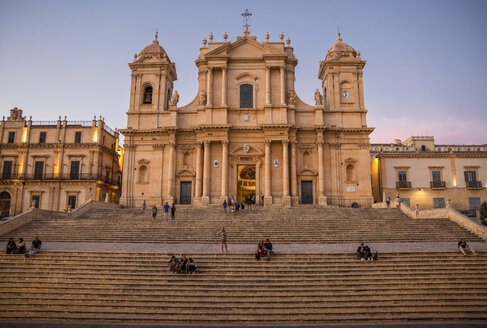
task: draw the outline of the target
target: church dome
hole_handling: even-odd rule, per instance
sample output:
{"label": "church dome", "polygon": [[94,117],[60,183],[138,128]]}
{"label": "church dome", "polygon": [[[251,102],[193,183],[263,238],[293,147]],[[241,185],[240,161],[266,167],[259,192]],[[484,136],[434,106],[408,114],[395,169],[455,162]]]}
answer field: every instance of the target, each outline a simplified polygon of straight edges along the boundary
{"label": "church dome", "polygon": [[325,60],[330,60],[335,58],[339,56],[346,56],[350,55],[354,57],[358,56],[357,55],[357,52],[349,45],[342,41],[340,33],[338,33],[338,37],[335,44],[331,46],[327,53]]}
{"label": "church dome", "polygon": [[139,59],[140,58],[147,54],[157,58],[163,59],[164,58],[168,58],[168,57],[163,47],[159,45],[158,39],[158,35],[156,32],[155,38],[152,43],[144,48],[138,55]]}

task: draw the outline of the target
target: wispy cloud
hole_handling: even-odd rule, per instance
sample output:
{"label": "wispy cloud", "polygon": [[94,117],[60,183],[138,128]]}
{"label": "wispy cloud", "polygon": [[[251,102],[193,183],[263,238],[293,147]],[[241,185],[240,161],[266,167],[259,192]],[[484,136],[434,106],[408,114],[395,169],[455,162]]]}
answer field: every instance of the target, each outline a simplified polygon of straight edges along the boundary
{"label": "wispy cloud", "polygon": [[393,142],[394,138],[403,140],[414,135],[423,135],[434,136],[436,144],[487,144],[487,120],[460,120],[453,118],[440,118],[436,120],[424,120],[420,118],[391,118],[381,117],[377,118],[369,119],[368,124],[370,126],[377,127],[371,136],[372,143],[384,143]]}

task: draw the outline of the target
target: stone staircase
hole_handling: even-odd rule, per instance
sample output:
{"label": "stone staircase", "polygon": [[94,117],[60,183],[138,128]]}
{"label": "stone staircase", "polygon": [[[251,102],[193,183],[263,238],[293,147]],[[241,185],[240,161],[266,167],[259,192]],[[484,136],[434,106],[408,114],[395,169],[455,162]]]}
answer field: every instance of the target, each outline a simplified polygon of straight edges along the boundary
{"label": "stone staircase", "polygon": [[157,220],[152,220],[150,208],[144,212],[140,209],[101,209],[93,210],[76,219],[57,218],[53,216],[41,215],[34,221],[0,237],[4,242],[10,237],[17,238],[21,237],[28,241],[32,240],[36,234],[43,241],[106,242],[148,243],[219,243],[217,233],[224,225],[228,231],[228,243],[254,244],[259,239],[270,238],[274,243],[287,244],[331,244],[367,242],[372,243],[428,242],[458,241],[461,237],[470,241],[483,241],[474,235],[447,219],[411,219],[395,209],[347,208],[322,208],[310,206],[303,206],[295,208],[276,208],[266,209],[257,206],[250,211],[246,209],[238,214],[225,214],[220,207],[201,209],[178,207],[176,220],[163,221],[161,208]]}
{"label": "stone staircase", "polygon": [[487,322],[487,257],[485,253],[477,257],[463,257],[456,253],[426,253],[380,254],[380,261],[359,261],[351,254],[276,254],[269,263],[265,260],[256,261],[251,254],[191,254],[199,266],[201,272],[194,274],[170,274],[166,265],[169,255],[145,253],[109,253],[49,252],[45,251],[29,259],[16,255],[0,255],[0,321],[30,320],[40,322],[50,321],[147,323],[184,324],[215,324],[268,325],[370,322],[370,323],[404,321],[466,321]]}

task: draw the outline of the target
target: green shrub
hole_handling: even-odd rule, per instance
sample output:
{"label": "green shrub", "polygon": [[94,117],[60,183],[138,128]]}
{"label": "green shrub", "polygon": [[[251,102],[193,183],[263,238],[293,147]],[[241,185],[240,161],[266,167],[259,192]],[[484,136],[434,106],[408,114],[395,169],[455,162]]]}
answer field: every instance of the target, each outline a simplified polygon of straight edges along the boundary
{"label": "green shrub", "polygon": [[480,219],[483,225],[486,226],[487,226],[487,202],[485,201],[481,204],[480,211]]}

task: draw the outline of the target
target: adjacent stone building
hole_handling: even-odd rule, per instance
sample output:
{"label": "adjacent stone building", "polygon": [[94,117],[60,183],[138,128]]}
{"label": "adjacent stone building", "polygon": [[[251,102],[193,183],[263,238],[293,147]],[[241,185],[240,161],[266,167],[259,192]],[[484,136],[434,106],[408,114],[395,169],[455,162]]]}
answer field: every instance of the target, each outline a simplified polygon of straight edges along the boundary
{"label": "adjacent stone building", "polygon": [[109,128],[102,119],[90,121],[68,121],[60,118],[56,121],[38,121],[26,120],[20,109],[14,108],[7,119],[3,118],[0,125],[0,204],[1,217],[15,215],[33,206],[48,210],[61,211],[77,207],[89,199],[114,202],[119,202],[121,188],[121,162],[124,152],[118,145],[119,133]]}
{"label": "adjacent stone building", "polygon": [[441,208],[449,205],[460,211],[475,211],[479,209],[480,203],[487,200],[487,144],[479,145],[435,145],[433,136],[414,136],[402,142],[398,140],[389,144],[371,144],[372,166],[372,188],[375,202],[385,201],[388,197],[393,201],[398,193],[403,202],[413,207],[417,205],[422,209]]}
{"label": "adjacent stone building", "polygon": [[281,34],[278,42],[271,42],[268,33],[261,43],[245,29],[243,36],[238,36],[235,42],[228,41],[225,33],[222,41],[216,42],[210,33],[209,42],[205,39],[195,62],[198,69],[198,88],[192,101],[186,105],[178,107],[179,94],[173,88],[177,78],[176,67],[157,39],[135,56],[129,66],[131,70],[131,89],[127,128],[121,131],[125,136],[125,158],[121,204],[131,207],[138,206],[144,201],[155,204],[170,202],[200,206],[222,203],[224,199],[239,199],[255,195],[257,203],[261,203],[261,194],[265,206],[309,204],[350,206],[354,202],[369,207],[373,199],[370,180],[369,135],[374,129],[367,126],[363,84],[363,68],[365,64],[358,52],[338,38],[317,68],[317,75],[321,81],[319,89],[309,91],[316,98],[313,105],[304,103],[295,92],[295,67],[298,62],[288,39]]}

